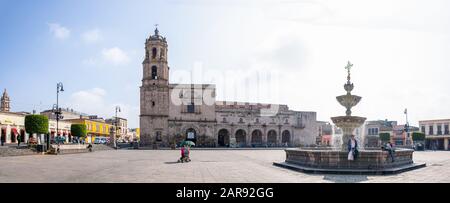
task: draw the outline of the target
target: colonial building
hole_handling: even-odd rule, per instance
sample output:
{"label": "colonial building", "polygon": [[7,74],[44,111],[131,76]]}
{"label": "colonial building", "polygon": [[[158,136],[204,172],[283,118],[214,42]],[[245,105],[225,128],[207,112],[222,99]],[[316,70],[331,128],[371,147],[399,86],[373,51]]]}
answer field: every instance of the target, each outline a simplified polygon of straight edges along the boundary
{"label": "colonial building", "polygon": [[29,136],[26,132],[24,122],[25,124],[25,114],[20,113],[6,112],[0,112],[0,142],[3,143],[15,143],[17,142],[17,138],[20,136],[22,142],[26,142],[28,140]]}
{"label": "colonial building", "polygon": [[120,141],[129,140],[127,139],[128,135],[128,123],[127,119],[118,117],[113,117],[115,118],[106,119],[106,123],[107,123],[115,127],[116,129],[116,136]]}
{"label": "colonial building", "polygon": [[397,125],[397,121],[390,121],[386,120],[382,120],[366,121],[364,128],[365,128],[365,146],[370,147],[381,147],[381,142],[379,138],[379,134],[382,133],[388,133],[392,135],[393,130],[395,125]]}
{"label": "colonial building", "polygon": [[[65,108],[61,108],[61,120],[68,119],[77,119],[81,117],[89,118],[88,114],[83,113],[72,110],[74,109]],[[56,115],[55,113],[56,109],[51,109],[43,111],[39,114],[47,116],[49,119],[53,119],[56,120]]]}
{"label": "colonial building", "polygon": [[73,124],[82,124],[86,126],[87,131],[87,135],[85,139],[86,144],[87,143],[95,143],[96,138],[97,139],[104,139],[109,140],[111,125],[105,122],[103,119],[97,118],[93,115],[90,119],[86,118],[71,119],[65,120],[63,121],[68,122],[69,122]]}
{"label": "colonial building", "polygon": [[450,134],[449,127],[450,123],[450,119],[443,119],[439,120],[427,120],[419,121],[420,131],[426,135],[426,148],[428,149],[445,150],[449,150],[449,148],[450,142],[449,144]]}
{"label": "colonial building", "polygon": [[143,62],[143,78],[140,90],[140,141],[143,146],[169,146],[186,139],[196,142],[198,146],[218,146],[223,147],[238,146],[243,147],[256,146],[285,146],[310,145],[315,144],[317,135],[316,112],[303,112],[290,110],[287,105],[267,104],[256,104],[221,101],[216,101],[216,89],[214,84],[169,84],[168,47],[166,38],[160,35],[157,28],[154,34],[147,39],[145,45],[145,58]]}

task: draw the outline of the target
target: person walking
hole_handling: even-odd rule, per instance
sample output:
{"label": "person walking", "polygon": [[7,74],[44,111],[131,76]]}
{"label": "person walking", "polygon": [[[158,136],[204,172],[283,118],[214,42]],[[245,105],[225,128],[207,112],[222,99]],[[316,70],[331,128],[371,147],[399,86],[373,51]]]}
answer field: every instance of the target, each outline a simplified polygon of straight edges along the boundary
{"label": "person walking", "polygon": [[20,147],[21,141],[21,137],[20,135],[17,137],[18,147]]}

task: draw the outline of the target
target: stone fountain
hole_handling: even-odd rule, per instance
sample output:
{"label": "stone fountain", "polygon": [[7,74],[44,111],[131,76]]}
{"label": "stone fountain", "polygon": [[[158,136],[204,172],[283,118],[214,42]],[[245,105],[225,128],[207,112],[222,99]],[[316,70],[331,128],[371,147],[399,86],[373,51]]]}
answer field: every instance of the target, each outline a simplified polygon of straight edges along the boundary
{"label": "stone fountain", "polygon": [[346,108],[346,116],[333,117],[332,120],[336,126],[341,128],[343,132],[341,146],[337,148],[318,147],[310,148],[302,148],[286,149],[286,161],[281,163],[273,163],[277,166],[307,173],[321,173],[344,174],[387,174],[398,173],[427,166],[424,164],[418,164],[413,162],[413,154],[414,150],[408,149],[396,149],[395,156],[395,162],[391,159],[388,152],[380,149],[363,149],[364,144],[359,142],[359,156],[356,160],[348,161],[348,153],[347,144],[354,130],[362,126],[367,118],[352,115],[351,108],[355,106],[361,101],[362,97],[356,95],[352,95],[351,92],[354,88],[354,84],[351,81],[351,76],[350,71],[353,66],[349,61],[346,67],[348,73],[347,82],[344,86],[347,93],[337,97],[337,101]]}
{"label": "stone fountain", "polygon": [[[353,66],[349,61],[346,69],[348,70],[347,83],[343,86],[347,93],[346,95],[338,96],[337,99],[340,104],[346,108],[346,116],[335,117],[331,118],[334,124],[338,127],[342,129],[343,133],[342,140],[341,151],[347,151],[347,145],[349,139],[350,139],[352,134],[355,129],[361,127],[367,119],[363,117],[351,116],[352,113],[351,108],[357,105],[361,101],[362,97],[356,95],[352,95],[351,92],[354,88],[354,84],[351,81],[351,76],[350,71]],[[364,146],[361,143],[360,146]]]}

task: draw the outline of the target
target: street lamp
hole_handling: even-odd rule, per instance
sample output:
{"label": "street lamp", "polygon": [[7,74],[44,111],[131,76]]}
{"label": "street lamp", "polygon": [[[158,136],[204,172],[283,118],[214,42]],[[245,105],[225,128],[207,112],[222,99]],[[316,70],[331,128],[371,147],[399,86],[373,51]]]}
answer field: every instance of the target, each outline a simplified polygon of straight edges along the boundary
{"label": "street lamp", "polygon": [[409,128],[408,115],[408,111],[409,110],[405,109],[404,113],[406,117],[405,131],[407,136],[407,140],[406,138],[407,143],[405,144],[409,144],[409,137],[410,139],[409,132]]}
{"label": "street lamp", "polygon": [[[59,119],[62,118],[61,115],[61,109],[59,107],[59,94],[60,92],[64,92],[63,84],[64,83],[61,82],[57,83],[57,97],[56,110],[55,112],[57,124],[56,125],[56,135],[58,138],[59,126]],[[50,143],[49,134],[47,137],[47,149],[49,149],[50,145]]]}
{"label": "street lamp", "polygon": [[116,126],[115,130],[116,132],[114,138],[114,144],[116,148],[117,146],[116,139],[118,132],[118,112],[121,112],[121,110],[120,106],[116,106],[115,111],[115,128]]}

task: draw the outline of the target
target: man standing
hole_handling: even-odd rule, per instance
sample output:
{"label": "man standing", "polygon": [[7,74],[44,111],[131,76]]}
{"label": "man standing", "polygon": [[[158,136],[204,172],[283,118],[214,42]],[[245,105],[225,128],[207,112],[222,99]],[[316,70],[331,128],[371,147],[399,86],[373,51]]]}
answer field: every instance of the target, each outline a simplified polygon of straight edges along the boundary
{"label": "man standing", "polygon": [[357,140],[356,140],[354,135],[352,135],[350,140],[348,142],[348,149],[349,153],[348,156],[348,160],[350,160],[352,161],[357,159],[358,153],[358,149],[357,151],[358,145],[358,144]]}

